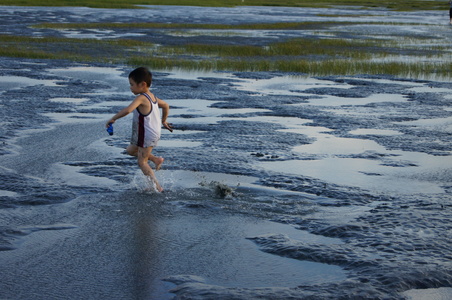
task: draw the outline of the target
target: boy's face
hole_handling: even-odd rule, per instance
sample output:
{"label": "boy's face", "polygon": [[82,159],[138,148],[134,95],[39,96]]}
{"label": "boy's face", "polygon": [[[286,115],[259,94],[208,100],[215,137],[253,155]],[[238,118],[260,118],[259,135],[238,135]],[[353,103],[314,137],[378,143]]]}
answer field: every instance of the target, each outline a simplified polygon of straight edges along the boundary
{"label": "boy's face", "polygon": [[136,83],[133,79],[129,78],[130,89],[132,93],[136,95],[142,93],[146,91],[147,84],[144,81],[140,83]]}

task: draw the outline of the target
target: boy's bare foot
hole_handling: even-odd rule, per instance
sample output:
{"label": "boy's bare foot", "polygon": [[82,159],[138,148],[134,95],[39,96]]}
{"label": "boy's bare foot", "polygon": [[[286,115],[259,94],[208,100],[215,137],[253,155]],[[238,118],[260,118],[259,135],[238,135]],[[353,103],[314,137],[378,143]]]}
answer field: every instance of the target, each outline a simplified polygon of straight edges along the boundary
{"label": "boy's bare foot", "polygon": [[157,157],[157,158],[154,163],[155,163],[155,167],[156,171],[160,170],[161,167],[164,161],[164,158],[162,157]]}
{"label": "boy's bare foot", "polygon": [[156,183],[155,188],[156,188],[158,192],[162,193],[164,190],[160,185],[159,183]]}

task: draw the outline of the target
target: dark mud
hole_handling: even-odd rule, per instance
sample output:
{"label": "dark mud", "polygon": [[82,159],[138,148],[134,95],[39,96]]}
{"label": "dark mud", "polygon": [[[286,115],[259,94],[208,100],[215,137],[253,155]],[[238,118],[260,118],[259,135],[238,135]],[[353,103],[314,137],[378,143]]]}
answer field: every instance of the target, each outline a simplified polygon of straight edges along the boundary
{"label": "dark mud", "polygon": [[[155,154],[165,157],[164,169],[157,174],[167,192],[155,194],[137,169],[135,160],[123,154],[129,138],[129,119],[118,120],[113,137],[106,134],[103,122],[132,100],[127,84],[128,67],[58,61],[0,58],[0,181],[0,283],[0,299],[60,299],[65,298],[110,299],[401,299],[432,290],[447,297],[452,286],[451,249],[451,117],[452,83],[440,80],[414,80],[384,76],[331,76],[311,78],[299,74],[154,71],[153,92],[170,103],[174,133],[164,133]],[[103,22],[117,16],[110,10],[76,9],[74,14],[63,14],[68,10],[39,8],[41,19],[73,21],[91,17]],[[11,14],[24,14],[24,27],[34,22],[31,8]],[[124,21],[137,12],[119,12]],[[425,22],[434,22],[434,13]]]}

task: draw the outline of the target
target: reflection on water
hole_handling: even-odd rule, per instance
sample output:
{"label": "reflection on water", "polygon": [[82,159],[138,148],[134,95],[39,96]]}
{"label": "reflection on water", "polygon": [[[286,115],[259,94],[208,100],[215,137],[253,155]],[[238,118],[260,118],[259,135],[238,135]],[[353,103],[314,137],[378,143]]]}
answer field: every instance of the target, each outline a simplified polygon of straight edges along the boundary
{"label": "reflection on water", "polygon": [[56,80],[52,80],[36,79],[27,77],[13,76],[0,76],[0,93],[2,93],[8,90],[33,86],[42,85],[49,87],[53,87],[58,86]]}
{"label": "reflection on water", "polygon": [[[376,192],[399,194],[428,193],[434,194],[439,193],[444,193],[441,182],[430,182],[429,177],[425,180],[422,174],[430,172],[429,168],[421,169],[413,166],[406,170],[406,166],[403,170],[389,166],[384,166],[378,161],[366,159],[352,158],[333,158],[335,157],[316,160],[309,160],[278,162],[263,162],[259,165],[267,170],[289,174],[300,175],[316,178],[329,183],[353,187],[357,187]],[[434,169],[430,171],[441,174],[440,170]]]}
{"label": "reflection on water", "polygon": [[306,76],[297,76],[292,75],[288,76],[278,76],[267,79],[253,80],[255,79],[246,80],[242,80],[242,82],[236,83],[239,89],[254,92],[260,94],[301,96],[308,94],[303,91],[310,88],[329,88],[331,87],[343,89],[348,89],[352,87],[351,85],[337,83],[327,80],[318,79]]}

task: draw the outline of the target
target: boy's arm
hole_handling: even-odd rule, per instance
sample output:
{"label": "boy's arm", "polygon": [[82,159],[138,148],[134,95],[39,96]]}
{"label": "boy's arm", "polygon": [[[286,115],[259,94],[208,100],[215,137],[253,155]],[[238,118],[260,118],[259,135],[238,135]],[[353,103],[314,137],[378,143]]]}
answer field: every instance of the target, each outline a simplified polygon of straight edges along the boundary
{"label": "boy's arm", "polygon": [[107,120],[106,127],[107,127],[118,119],[128,115],[129,114],[134,110],[141,104],[142,104],[144,96],[139,96],[135,98],[135,99],[130,105],[126,107],[121,110],[116,114],[108,121]]}
{"label": "boy's arm", "polygon": [[170,108],[168,103],[158,98],[157,99],[159,108],[163,109],[162,110],[162,125],[171,132],[173,131],[172,127],[170,123],[167,123],[167,116],[168,118]]}

